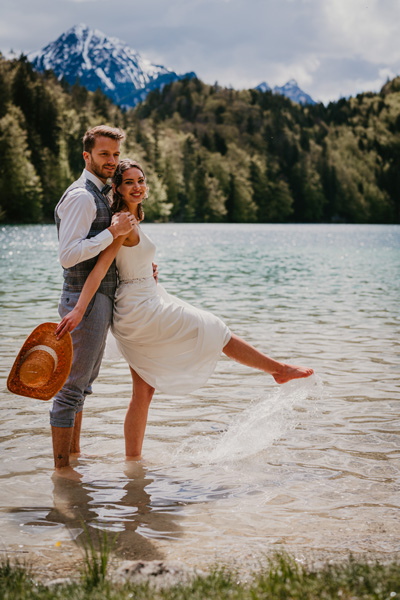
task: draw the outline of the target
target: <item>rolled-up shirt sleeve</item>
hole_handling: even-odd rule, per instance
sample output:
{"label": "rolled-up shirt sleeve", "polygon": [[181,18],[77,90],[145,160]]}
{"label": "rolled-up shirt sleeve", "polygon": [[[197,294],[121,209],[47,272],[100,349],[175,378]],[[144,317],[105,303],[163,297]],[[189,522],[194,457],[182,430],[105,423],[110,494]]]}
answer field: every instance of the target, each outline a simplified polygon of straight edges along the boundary
{"label": "rolled-up shirt sleeve", "polygon": [[96,206],[91,194],[82,188],[76,188],[69,192],[57,209],[57,213],[60,219],[59,236],[59,257],[61,265],[65,268],[69,268],[74,266],[79,263],[98,255],[100,252],[111,244],[113,240],[113,236],[108,229],[104,230],[94,237],[86,238],[89,232],[92,224],[96,216]]}

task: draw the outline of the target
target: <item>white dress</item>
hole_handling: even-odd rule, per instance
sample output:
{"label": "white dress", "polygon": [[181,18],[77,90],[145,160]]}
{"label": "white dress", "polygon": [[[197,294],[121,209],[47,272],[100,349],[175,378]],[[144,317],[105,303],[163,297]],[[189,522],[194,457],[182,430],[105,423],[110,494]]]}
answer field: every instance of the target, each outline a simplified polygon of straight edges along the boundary
{"label": "white dress", "polygon": [[162,392],[173,394],[186,394],[204,385],[214,370],[223,348],[229,342],[231,335],[229,328],[217,317],[211,313],[194,307],[167,293],[160,283],[156,283],[153,277],[152,263],[154,259],[156,248],[152,241],[139,227],[140,241],[138,245],[132,247],[122,246],[117,255],[116,260],[119,282],[115,297],[112,330],[121,354],[128,363],[149,385]]}

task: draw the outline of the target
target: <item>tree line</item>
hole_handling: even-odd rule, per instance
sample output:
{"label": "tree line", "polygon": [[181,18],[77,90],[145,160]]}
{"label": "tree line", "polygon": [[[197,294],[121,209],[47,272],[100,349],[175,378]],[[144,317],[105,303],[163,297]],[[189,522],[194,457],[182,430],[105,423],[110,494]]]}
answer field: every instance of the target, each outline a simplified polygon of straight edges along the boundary
{"label": "tree line", "polygon": [[71,86],[65,81],[58,81],[52,72],[36,73],[25,56],[11,60],[0,59],[0,220],[11,223],[32,223],[52,220],[54,207],[67,186],[80,175],[84,165],[82,157],[82,137],[87,128],[102,123],[123,128],[127,132],[122,154],[139,160],[145,169],[151,193],[145,205],[146,218],[155,221],[198,222],[311,222],[400,223],[400,76],[386,83],[379,93],[365,93],[325,105],[301,106],[282,96],[255,90],[236,90],[205,84],[197,79],[178,81],[152,92],[134,109],[125,110],[113,104],[100,90],[89,92],[77,82]]}

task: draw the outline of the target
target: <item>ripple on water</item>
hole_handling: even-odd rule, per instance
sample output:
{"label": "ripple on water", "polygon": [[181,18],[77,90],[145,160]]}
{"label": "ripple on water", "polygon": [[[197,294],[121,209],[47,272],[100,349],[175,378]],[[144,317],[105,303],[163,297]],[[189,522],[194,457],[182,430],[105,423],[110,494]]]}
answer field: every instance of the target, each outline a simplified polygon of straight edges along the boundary
{"label": "ripple on water", "polygon": [[[156,394],[151,407],[145,445],[145,458],[140,464],[123,462],[123,419],[131,393],[130,373],[124,363],[105,361],[93,395],[86,403],[83,431],[84,455],[75,466],[82,479],[74,483],[51,479],[52,466],[47,403],[11,396],[2,385],[0,410],[1,488],[0,515],[3,547],[54,551],[56,541],[68,545],[83,539],[82,521],[93,531],[103,527],[118,533],[117,552],[126,557],[157,557],[163,554],[197,564],[215,560],[244,559],[283,546],[303,552],[394,552],[399,550],[399,346],[400,228],[352,226],[208,225],[143,225],[159,247],[158,264],[163,283],[170,292],[220,315],[234,331],[275,357],[314,366],[316,377],[278,388],[270,379],[223,358],[207,386],[185,398]],[[57,305],[62,276],[58,262],[56,232],[54,226],[5,226],[0,229],[0,291],[3,382],[22,342],[39,322],[57,320]]]}

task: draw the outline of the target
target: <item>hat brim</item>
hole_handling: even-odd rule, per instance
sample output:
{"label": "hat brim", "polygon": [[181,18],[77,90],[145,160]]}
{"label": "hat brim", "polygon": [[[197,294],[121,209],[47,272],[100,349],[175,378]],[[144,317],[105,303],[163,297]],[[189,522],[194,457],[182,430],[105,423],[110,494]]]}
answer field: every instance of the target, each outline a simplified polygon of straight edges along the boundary
{"label": "hat brim", "polygon": [[[7,387],[10,392],[22,396],[44,400],[50,400],[63,386],[68,377],[71,368],[73,355],[72,338],[68,331],[59,341],[55,335],[55,330],[58,324],[48,322],[40,325],[34,329],[25,342],[20,351],[11,369],[7,382]],[[52,375],[47,383],[40,387],[34,388],[24,384],[20,378],[20,369],[28,351],[36,346],[46,345],[53,349],[57,355],[57,365]]]}

